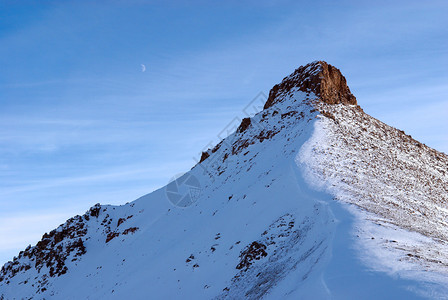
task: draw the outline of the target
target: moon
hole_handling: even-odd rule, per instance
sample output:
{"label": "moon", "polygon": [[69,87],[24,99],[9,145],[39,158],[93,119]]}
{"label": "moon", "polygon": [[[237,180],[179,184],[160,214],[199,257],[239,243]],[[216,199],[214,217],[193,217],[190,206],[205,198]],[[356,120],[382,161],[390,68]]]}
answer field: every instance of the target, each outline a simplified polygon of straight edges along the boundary
{"label": "moon", "polygon": [[143,64],[141,64],[141,72],[145,72],[146,70],[146,66]]}

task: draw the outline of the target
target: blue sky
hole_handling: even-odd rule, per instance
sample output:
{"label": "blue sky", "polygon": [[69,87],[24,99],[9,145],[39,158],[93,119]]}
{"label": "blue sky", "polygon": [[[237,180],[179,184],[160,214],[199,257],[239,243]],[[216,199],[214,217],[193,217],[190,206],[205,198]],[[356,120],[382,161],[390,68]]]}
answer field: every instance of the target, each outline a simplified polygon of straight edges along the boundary
{"label": "blue sky", "polygon": [[[315,1],[279,1],[274,4],[261,1],[201,1],[191,2],[115,1],[91,3],[87,1],[1,1],[0,10],[0,265],[29,244],[35,244],[44,232],[53,229],[69,217],[83,213],[95,203],[123,204],[164,185],[176,174],[189,170],[195,163],[194,158],[208,144],[220,141],[217,136],[228,123],[242,114],[242,109],[260,92],[268,93],[269,89],[299,66],[314,60],[325,60],[341,69],[359,103],[367,113],[410,134],[433,148],[448,153],[448,72],[448,5],[446,1]],[[141,64],[147,67],[142,73]]]}

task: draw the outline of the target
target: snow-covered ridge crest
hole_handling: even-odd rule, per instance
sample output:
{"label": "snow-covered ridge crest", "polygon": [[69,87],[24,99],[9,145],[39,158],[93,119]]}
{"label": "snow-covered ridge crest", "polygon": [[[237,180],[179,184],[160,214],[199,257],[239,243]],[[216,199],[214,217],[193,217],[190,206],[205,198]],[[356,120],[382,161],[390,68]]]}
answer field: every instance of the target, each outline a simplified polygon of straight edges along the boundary
{"label": "snow-covered ridge crest", "polygon": [[[324,61],[314,61],[306,65],[301,66],[271,89],[263,111],[253,118],[244,118],[232,138],[234,139],[240,135],[250,126],[258,127],[262,140],[271,137],[276,134],[276,129],[265,131],[263,122],[269,117],[269,111],[285,114],[294,114],[298,111],[293,109],[295,106],[304,104],[313,106],[318,103],[353,105],[357,106],[356,98],[351,92],[344,77],[339,69],[331,65]],[[220,148],[225,139],[215,147],[202,153],[200,160],[201,163]],[[246,143],[250,142],[246,140],[240,143]],[[231,151],[235,155],[235,148]]]}

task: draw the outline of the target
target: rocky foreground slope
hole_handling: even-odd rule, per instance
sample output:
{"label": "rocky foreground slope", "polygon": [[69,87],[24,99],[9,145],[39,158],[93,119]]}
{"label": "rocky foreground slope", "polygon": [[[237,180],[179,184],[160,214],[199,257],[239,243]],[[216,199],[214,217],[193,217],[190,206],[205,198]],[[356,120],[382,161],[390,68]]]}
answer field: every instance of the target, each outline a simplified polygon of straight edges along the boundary
{"label": "rocky foreground slope", "polygon": [[251,118],[243,119],[238,129],[213,148],[203,153],[200,162],[181,177],[164,187],[123,206],[96,205],[82,216],[76,216],[43,237],[38,244],[23,251],[0,270],[0,299],[73,299],[172,298],[231,299],[250,298],[335,299],[448,298],[448,223],[448,156],[416,141],[401,131],[386,125],[363,112],[338,69],[320,60],[299,68],[272,89],[263,110]]}

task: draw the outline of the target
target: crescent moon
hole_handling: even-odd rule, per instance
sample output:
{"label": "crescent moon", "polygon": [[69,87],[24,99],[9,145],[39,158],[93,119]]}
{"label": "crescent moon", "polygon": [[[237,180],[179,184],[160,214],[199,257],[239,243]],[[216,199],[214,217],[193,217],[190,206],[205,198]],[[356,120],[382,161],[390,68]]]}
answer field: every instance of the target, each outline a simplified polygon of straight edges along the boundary
{"label": "crescent moon", "polygon": [[141,71],[144,72],[146,71],[146,66],[143,64],[141,64]]}

